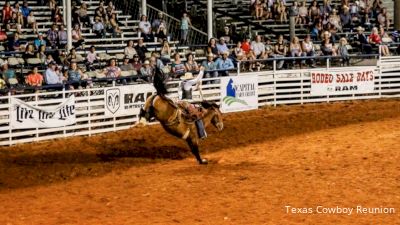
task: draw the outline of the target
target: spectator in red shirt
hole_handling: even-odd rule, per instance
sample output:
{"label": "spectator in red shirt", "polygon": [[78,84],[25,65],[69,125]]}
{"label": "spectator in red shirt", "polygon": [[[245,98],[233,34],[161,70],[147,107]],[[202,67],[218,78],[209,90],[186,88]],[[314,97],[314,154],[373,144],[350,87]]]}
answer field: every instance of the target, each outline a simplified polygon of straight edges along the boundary
{"label": "spectator in red shirt", "polygon": [[11,18],[12,13],[13,11],[12,9],[9,1],[6,1],[6,2],[3,8],[2,13],[3,14],[2,18],[2,22],[5,24],[9,23],[8,22]]}
{"label": "spectator in red shirt", "polygon": [[378,29],[375,27],[374,27],[371,32],[371,34],[368,39],[370,44],[375,47],[376,46],[378,46],[380,49],[382,55],[384,56],[388,56],[390,54],[388,46],[382,44],[382,40],[378,32]]}
{"label": "spectator in red shirt", "polygon": [[25,82],[26,84],[33,87],[38,87],[42,86],[43,80],[43,76],[39,73],[38,72],[38,68],[36,67],[34,67],[32,72],[27,76],[26,75]]}
{"label": "spectator in red shirt", "polygon": [[249,53],[251,49],[250,38],[246,37],[246,38],[242,43],[241,47],[247,56],[248,53],[249,55]]}

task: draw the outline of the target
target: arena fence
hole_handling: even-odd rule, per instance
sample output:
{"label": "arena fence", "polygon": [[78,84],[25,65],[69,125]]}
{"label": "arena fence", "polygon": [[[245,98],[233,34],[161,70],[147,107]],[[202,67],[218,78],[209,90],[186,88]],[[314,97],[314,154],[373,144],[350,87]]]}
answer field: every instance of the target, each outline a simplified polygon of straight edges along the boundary
{"label": "arena fence", "polygon": [[[116,131],[131,128],[138,120],[138,113],[146,98],[155,91],[150,84],[142,84],[119,86],[114,83],[112,87],[40,93],[17,95],[0,96],[0,145],[11,145],[19,143],[40,141],[73,136],[86,135],[90,136],[95,134]],[[259,106],[274,106],[282,104],[297,104],[379,98],[388,97],[400,97],[400,57],[385,57],[378,61],[377,66],[344,67],[332,68],[321,68],[298,70],[267,71],[248,73],[242,73],[238,76],[228,77],[233,79],[240,78],[250,79],[255,77],[257,90],[255,99]],[[373,71],[372,89],[367,93],[342,93],[316,95],[312,90],[311,82],[313,73],[341,73],[345,74],[356,70]],[[223,83],[225,78],[204,79],[201,92],[197,91],[193,93],[194,102],[204,99],[220,104],[223,93],[227,88]],[[74,97],[74,105],[63,105],[62,111],[62,121],[50,121],[44,128],[40,118],[33,118],[31,109],[41,110],[47,108],[55,107]],[[19,116],[30,119],[29,129],[20,125],[15,126],[15,120],[21,120],[10,115],[17,110],[18,106]],[[174,99],[178,98],[178,81],[168,82],[170,97]],[[19,99],[32,108],[23,109],[14,103]],[[75,115],[72,125],[67,125],[68,115],[72,113]],[[42,117],[48,117],[54,114],[42,112]],[[59,122],[64,125],[55,126]],[[39,124],[35,128],[33,124]]]}

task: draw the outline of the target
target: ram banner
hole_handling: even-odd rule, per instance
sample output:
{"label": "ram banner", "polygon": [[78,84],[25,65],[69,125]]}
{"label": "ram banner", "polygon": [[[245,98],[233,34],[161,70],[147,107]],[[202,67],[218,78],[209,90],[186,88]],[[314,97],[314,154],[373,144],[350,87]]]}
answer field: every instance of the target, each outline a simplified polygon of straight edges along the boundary
{"label": "ram banner", "polygon": [[34,106],[23,101],[19,99],[12,97],[10,103],[11,103],[10,110],[10,123],[11,127],[17,129],[40,128],[48,128],[61,127],[74,124],[76,123],[75,108],[75,98],[73,94],[69,98],[64,100],[61,104],[54,106]]}
{"label": "ram banner", "polygon": [[256,109],[258,108],[258,77],[255,75],[248,76],[237,76],[225,77],[221,78],[221,111],[225,113],[230,112],[242,111]]}
{"label": "ram banner", "polygon": [[326,95],[349,94],[359,94],[370,93],[374,91],[374,75],[375,77],[374,69],[365,69],[361,70],[340,72],[331,72],[327,71],[315,72],[311,72],[310,76],[311,78],[311,95]]}
{"label": "ram banner", "polygon": [[146,99],[154,93],[155,93],[155,88],[150,84],[140,84],[138,85],[122,86],[109,88],[105,89],[105,115],[108,116],[138,115],[140,113],[140,109],[145,105]]}

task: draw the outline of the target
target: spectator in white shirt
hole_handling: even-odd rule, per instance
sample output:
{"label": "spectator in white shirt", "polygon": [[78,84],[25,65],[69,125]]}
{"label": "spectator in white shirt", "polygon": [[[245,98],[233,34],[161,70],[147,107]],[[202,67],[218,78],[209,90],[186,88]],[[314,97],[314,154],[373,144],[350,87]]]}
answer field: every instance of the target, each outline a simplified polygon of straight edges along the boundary
{"label": "spectator in white shirt", "polygon": [[147,17],[146,15],[142,15],[139,24],[139,30],[141,37],[145,40],[143,41],[148,42],[153,41],[153,38],[151,25],[149,21],[148,22]]}

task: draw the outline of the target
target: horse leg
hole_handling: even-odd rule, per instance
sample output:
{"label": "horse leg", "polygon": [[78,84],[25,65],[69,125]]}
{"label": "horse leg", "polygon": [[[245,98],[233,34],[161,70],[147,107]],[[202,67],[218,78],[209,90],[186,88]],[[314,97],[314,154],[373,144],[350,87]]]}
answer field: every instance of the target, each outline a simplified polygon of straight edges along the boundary
{"label": "horse leg", "polygon": [[189,138],[188,140],[187,138],[187,142],[192,152],[192,153],[196,158],[199,164],[208,164],[208,160],[206,159],[202,159],[200,155],[199,150],[198,143]]}

